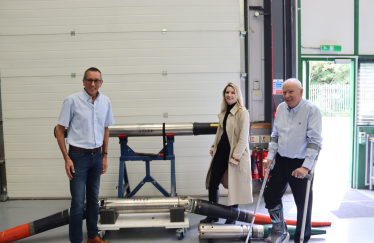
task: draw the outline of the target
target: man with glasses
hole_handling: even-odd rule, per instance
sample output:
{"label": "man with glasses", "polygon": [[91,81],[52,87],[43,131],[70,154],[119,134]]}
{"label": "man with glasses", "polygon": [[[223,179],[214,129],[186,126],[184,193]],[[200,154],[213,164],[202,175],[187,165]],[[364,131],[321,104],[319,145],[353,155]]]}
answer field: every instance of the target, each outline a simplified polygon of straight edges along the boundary
{"label": "man with glasses", "polygon": [[[57,140],[65,161],[65,167],[66,173],[70,181],[70,190],[72,198],[71,202],[69,226],[69,238],[72,243],[81,243],[83,239],[82,226],[84,207],[86,210],[86,220],[88,239],[87,243],[109,243],[99,237],[97,225],[99,208],[98,203],[98,198],[100,183],[100,176],[107,171],[107,156],[109,136],[109,131],[108,127],[114,124],[114,120],[111,108],[111,104],[109,98],[98,92],[103,82],[101,73],[99,69],[92,67],[85,71],[83,81],[84,88],[81,92],[71,95],[64,100],[56,131]],[[67,127],[67,144],[69,144],[69,153],[65,146],[64,133],[65,127]],[[85,193],[86,195],[86,207],[85,204]]]}

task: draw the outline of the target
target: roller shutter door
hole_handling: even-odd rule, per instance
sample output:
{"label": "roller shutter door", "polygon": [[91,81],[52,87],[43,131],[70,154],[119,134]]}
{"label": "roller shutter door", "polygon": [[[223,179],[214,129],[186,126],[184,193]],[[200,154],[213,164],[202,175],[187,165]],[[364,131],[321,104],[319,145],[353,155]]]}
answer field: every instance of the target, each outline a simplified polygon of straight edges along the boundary
{"label": "roller shutter door", "polygon": [[[102,71],[104,83],[100,91],[111,99],[116,124],[198,122],[216,122],[221,102],[221,91],[228,81],[240,83],[239,0],[227,0],[183,1],[179,0],[107,1],[31,1],[2,0],[0,4],[0,62],[4,131],[5,155],[7,166],[8,194],[9,198],[70,198],[69,181],[65,173],[64,161],[52,132],[57,123],[63,100],[69,95],[81,91],[83,72],[90,66],[98,67]],[[177,191],[178,195],[207,195],[205,188],[205,179],[210,161],[209,149],[215,138],[211,136],[175,137]],[[101,179],[100,197],[117,197],[118,169],[120,150],[117,138],[110,138],[109,146],[108,171]],[[136,152],[158,152],[162,145],[162,137],[129,138],[129,144]],[[151,174],[166,190],[170,191],[170,161],[151,162]],[[127,167],[132,189],[146,175],[144,162],[128,162]],[[137,195],[157,196],[161,194],[151,185],[145,185]]]}

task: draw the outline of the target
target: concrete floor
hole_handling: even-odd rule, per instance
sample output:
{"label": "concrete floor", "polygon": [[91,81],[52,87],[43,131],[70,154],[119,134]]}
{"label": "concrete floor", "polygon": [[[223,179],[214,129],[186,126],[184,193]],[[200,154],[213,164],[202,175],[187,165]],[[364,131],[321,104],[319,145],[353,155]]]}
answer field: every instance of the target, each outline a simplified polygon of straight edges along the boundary
{"label": "concrete floor", "polygon": [[[374,218],[361,218],[341,219],[335,216],[330,210],[335,209],[334,205],[322,200],[314,203],[313,214],[312,218],[316,221],[332,221],[332,227],[324,227],[327,231],[326,235],[313,236],[309,242],[328,242],[332,243],[359,242],[365,243],[373,242],[374,236],[374,232],[373,228],[374,222]],[[41,218],[65,209],[69,207],[69,200],[11,200],[9,201],[0,203],[0,232]],[[133,228],[131,229],[122,229],[118,231],[111,231],[106,235],[106,239],[112,243],[127,242],[177,242],[178,240],[175,233],[175,229],[155,228]],[[64,226],[18,241],[25,243],[47,242],[62,243],[68,242],[68,226]],[[189,214],[190,225],[186,236],[183,240],[184,243],[209,242],[206,240],[198,240],[198,227],[199,221],[204,217],[197,215]],[[291,194],[287,194],[283,197],[285,217],[290,218],[296,218],[295,206]],[[253,211],[259,196],[255,196],[255,202],[249,205],[240,205],[241,208]],[[359,191],[369,197],[374,199],[374,192],[366,190]],[[258,212],[267,213],[263,201]],[[241,242],[237,240],[215,240],[215,242]],[[221,198],[220,203],[227,204],[227,198]],[[320,198],[319,194],[315,193],[316,198]],[[224,223],[223,218],[218,223]],[[83,240],[86,242],[86,235]],[[87,231],[83,230],[85,235]]]}
{"label": "concrete floor", "polygon": [[[350,243],[356,242],[365,243],[374,242],[374,218],[365,217],[357,218],[338,218],[330,210],[338,210],[346,190],[354,190],[348,189],[349,167],[349,119],[324,117],[323,122],[323,149],[320,155],[315,177],[315,182],[313,187],[314,197],[312,221],[332,221],[332,227],[324,227],[327,231],[327,235],[313,236],[309,242]],[[12,200],[5,202],[0,202],[0,232],[53,214],[69,207],[70,200]],[[122,229],[118,231],[110,231],[105,238],[112,243],[127,242],[175,242],[179,241],[175,233],[175,229],[155,228],[135,228],[130,229]],[[18,241],[23,243],[50,242],[59,243],[68,242],[68,225],[52,230]],[[190,225],[185,238],[180,242],[191,243],[200,242],[204,243],[209,241],[198,239],[198,225],[203,216],[189,214]],[[285,218],[296,218],[296,208],[291,194],[286,194],[283,199]],[[247,205],[240,205],[242,209],[254,210],[259,195],[255,195],[254,203]],[[374,199],[374,192],[367,190],[357,190],[370,198]],[[268,213],[262,202],[259,209],[260,213]],[[243,242],[236,240],[217,240],[216,242]],[[222,197],[220,203],[227,204],[227,198]],[[259,183],[253,183],[254,191],[259,188]],[[86,233],[84,229],[84,242],[86,242]],[[338,140],[340,146],[336,148]],[[223,219],[218,223],[224,223]]]}

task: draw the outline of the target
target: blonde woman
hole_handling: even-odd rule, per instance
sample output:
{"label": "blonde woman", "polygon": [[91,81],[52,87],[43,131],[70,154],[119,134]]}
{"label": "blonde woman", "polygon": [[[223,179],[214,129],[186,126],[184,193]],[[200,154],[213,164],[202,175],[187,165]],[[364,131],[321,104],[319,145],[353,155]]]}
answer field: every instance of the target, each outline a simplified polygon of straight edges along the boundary
{"label": "blonde woman", "polygon": [[[243,105],[243,100],[240,88],[235,84],[230,81],[223,91],[223,99],[221,107],[221,112],[218,116],[219,120],[219,124],[213,146],[211,148],[210,153],[212,157],[206,180],[206,186],[209,192],[209,201],[218,203],[219,197],[219,185],[222,181],[228,189],[228,205],[238,208],[238,204],[247,204],[253,202],[252,193],[252,182],[250,162],[250,153],[248,141],[249,133],[249,113]],[[208,223],[217,222],[219,218],[208,217],[200,221],[202,223]],[[236,224],[235,220],[226,220],[226,224]]]}

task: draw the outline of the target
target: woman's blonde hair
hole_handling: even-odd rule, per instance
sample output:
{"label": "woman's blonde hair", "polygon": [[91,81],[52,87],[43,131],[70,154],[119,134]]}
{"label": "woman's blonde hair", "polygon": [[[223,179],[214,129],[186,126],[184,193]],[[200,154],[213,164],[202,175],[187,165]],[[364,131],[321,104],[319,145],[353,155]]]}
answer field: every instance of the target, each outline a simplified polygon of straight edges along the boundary
{"label": "woman's blonde hair", "polygon": [[226,112],[227,108],[227,103],[225,99],[225,94],[227,87],[231,87],[234,89],[237,99],[237,104],[239,109],[243,109],[246,110],[245,106],[244,106],[242,94],[240,89],[239,86],[232,82],[229,82],[224,89],[222,95],[223,93],[223,100],[221,106],[221,112]]}

